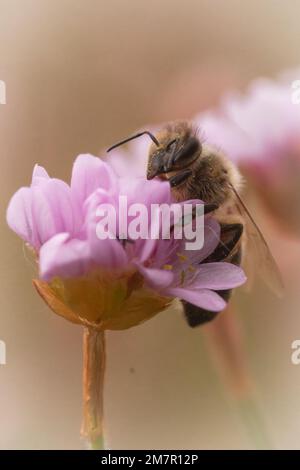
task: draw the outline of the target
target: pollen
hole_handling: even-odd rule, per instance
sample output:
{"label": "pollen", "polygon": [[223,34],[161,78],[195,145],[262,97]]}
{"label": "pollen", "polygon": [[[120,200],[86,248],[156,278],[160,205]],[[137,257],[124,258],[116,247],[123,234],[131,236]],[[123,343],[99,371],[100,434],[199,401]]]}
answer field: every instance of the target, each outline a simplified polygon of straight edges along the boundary
{"label": "pollen", "polygon": [[184,255],[180,253],[177,253],[177,255],[179,259],[181,262],[185,262],[187,261],[187,257]]}
{"label": "pollen", "polygon": [[163,269],[170,271],[173,269],[173,265],[169,264],[165,264],[163,267]]}
{"label": "pollen", "polygon": [[192,265],[191,264],[188,268],[189,271],[191,272],[195,272],[196,270],[196,268]]}

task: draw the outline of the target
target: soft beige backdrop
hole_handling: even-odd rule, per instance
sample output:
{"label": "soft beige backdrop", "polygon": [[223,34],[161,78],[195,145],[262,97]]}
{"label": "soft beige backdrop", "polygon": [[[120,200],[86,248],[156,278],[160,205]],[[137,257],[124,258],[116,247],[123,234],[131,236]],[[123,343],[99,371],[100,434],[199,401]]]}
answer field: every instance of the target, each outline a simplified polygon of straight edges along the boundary
{"label": "soft beige backdrop", "polygon": [[[7,366],[0,366],[0,449],[82,448],[83,444],[79,437],[81,414],[81,330],[52,314],[43,304],[31,287],[32,269],[22,250],[22,243],[5,225],[5,210],[10,197],[17,188],[29,183],[33,165],[37,162],[46,167],[52,175],[68,179],[74,157],[81,152],[99,153],[101,149],[147,123],[187,116],[216,101],[222,90],[230,85],[242,86],[252,77],[263,74],[273,74],[283,68],[298,65],[300,53],[300,0],[277,1],[273,0],[185,0],[0,0],[0,79],[7,83],[7,105],[0,105],[1,242],[0,337],[7,344]],[[109,447],[116,448],[244,448],[252,447],[234,406],[222,388],[203,344],[201,330],[188,330],[179,312],[170,311],[131,331],[108,334],[108,369],[106,391],[106,414]],[[273,302],[260,291],[249,300],[241,294],[241,316],[250,363],[257,383],[266,420],[275,448],[299,448],[300,404],[300,369],[290,363],[290,342],[300,336],[299,301],[296,294],[283,303]],[[287,259],[300,260],[299,243],[284,239],[278,232],[271,242],[284,264]],[[296,285],[300,278],[298,264],[293,263],[292,277]]]}

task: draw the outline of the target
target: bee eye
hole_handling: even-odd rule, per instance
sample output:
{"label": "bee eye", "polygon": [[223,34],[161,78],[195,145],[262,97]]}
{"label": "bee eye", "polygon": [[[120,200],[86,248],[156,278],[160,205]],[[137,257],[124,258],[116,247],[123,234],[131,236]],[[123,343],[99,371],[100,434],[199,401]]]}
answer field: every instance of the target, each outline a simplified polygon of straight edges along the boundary
{"label": "bee eye", "polygon": [[184,160],[188,159],[193,156],[196,152],[200,151],[201,152],[202,147],[200,142],[196,137],[192,137],[186,142],[184,146],[179,149],[177,153],[174,154],[172,162],[174,164]]}
{"label": "bee eye", "polygon": [[169,142],[166,147],[166,151],[168,152],[173,151],[177,143],[177,139],[175,138]]}

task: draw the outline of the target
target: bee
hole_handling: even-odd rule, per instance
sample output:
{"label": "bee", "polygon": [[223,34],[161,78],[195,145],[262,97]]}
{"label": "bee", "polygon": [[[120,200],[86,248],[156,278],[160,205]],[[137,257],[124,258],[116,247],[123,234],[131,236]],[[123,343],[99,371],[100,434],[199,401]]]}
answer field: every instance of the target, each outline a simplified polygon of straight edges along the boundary
{"label": "bee", "polygon": [[[174,199],[179,202],[191,199],[201,199],[205,204],[205,213],[209,213],[219,221],[221,229],[219,245],[204,262],[214,262],[223,261],[243,266],[246,272],[253,271],[252,265],[267,285],[277,294],[282,293],[282,280],[275,261],[261,232],[243,201],[240,194],[243,184],[242,178],[237,168],[222,151],[210,145],[200,138],[197,129],[191,123],[184,121],[179,121],[166,124],[155,136],[147,130],[134,135],[110,147],[108,151],[131,140],[146,134],[151,138],[152,142],[149,149],[147,171],[147,179],[151,181],[154,177],[169,181]],[[186,321],[192,327],[198,326],[214,319],[218,313],[199,308],[182,300]],[[231,295],[231,289],[217,292],[227,302]]]}

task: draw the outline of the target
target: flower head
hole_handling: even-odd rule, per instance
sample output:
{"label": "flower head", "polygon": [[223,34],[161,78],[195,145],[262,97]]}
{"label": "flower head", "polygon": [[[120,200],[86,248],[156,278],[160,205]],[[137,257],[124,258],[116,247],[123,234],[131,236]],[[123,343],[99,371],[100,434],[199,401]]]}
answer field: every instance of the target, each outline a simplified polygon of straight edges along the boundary
{"label": "flower head", "polygon": [[277,81],[262,79],[255,80],[244,95],[236,92],[227,94],[224,98],[219,109],[206,112],[198,116],[196,120],[202,129],[206,138],[213,144],[222,148],[233,161],[245,172],[274,214],[282,222],[299,231],[300,227],[298,213],[295,219],[291,209],[298,198],[300,179],[300,104],[296,104],[293,99],[293,85],[296,73],[289,72]]}
{"label": "flower head", "polygon": [[[124,329],[135,325],[149,318],[167,307],[174,297],[178,297],[208,310],[219,311],[225,307],[225,301],[214,291],[236,287],[245,281],[244,273],[239,267],[226,263],[204,263],[205,259],[212,253],[219,243],[219,224],[208,215],[205,220],[203,249],[196,251],[186,249],[185,240],[176,238],[173,234],[168,240],[161,237],[133,239],[122,239],[119,229],[110,237],[103,239],[98,236],[97,227],[103,223],[99,218],[98,208],[109,203],[120,217],[118,202],[121,196],[125,196],[129,204],[141,203],[147,210],[154,204],[165,204],[170,205],[172,201],[169,183],[127,176],[119,177],[108,163],[92,155],[80,155],[74,163],[70,186],[60,180],[51,178],[43,168],[36,166],[33,172],[31,186],[19,189],[10,201],[7,213],[7,220],[10,227],[34,249],[38,261],[39,278],[33,282],[39,293],[53,310],[71,321],[100,329]],[[155,217],[149,221],[154,233],[159,233],[162,219]],[[126,222],[133,218],[129,215]]]}
{"label": "flower head", "polygon": [[279,159],[284,159],[291,149],[299,149],[300,143],[299,131],[300,125],[300,107],[292,103],[291,97],[292,93],[291,86],[265,79],[260,79],[252,83],[245,95],[237,93],[230,93],[224,97],[220,109],[204,113],[197,118],[206,136],[210,142],[223,148],[232,159],[238,164],[268,169],[271,164],[275,166]]}

